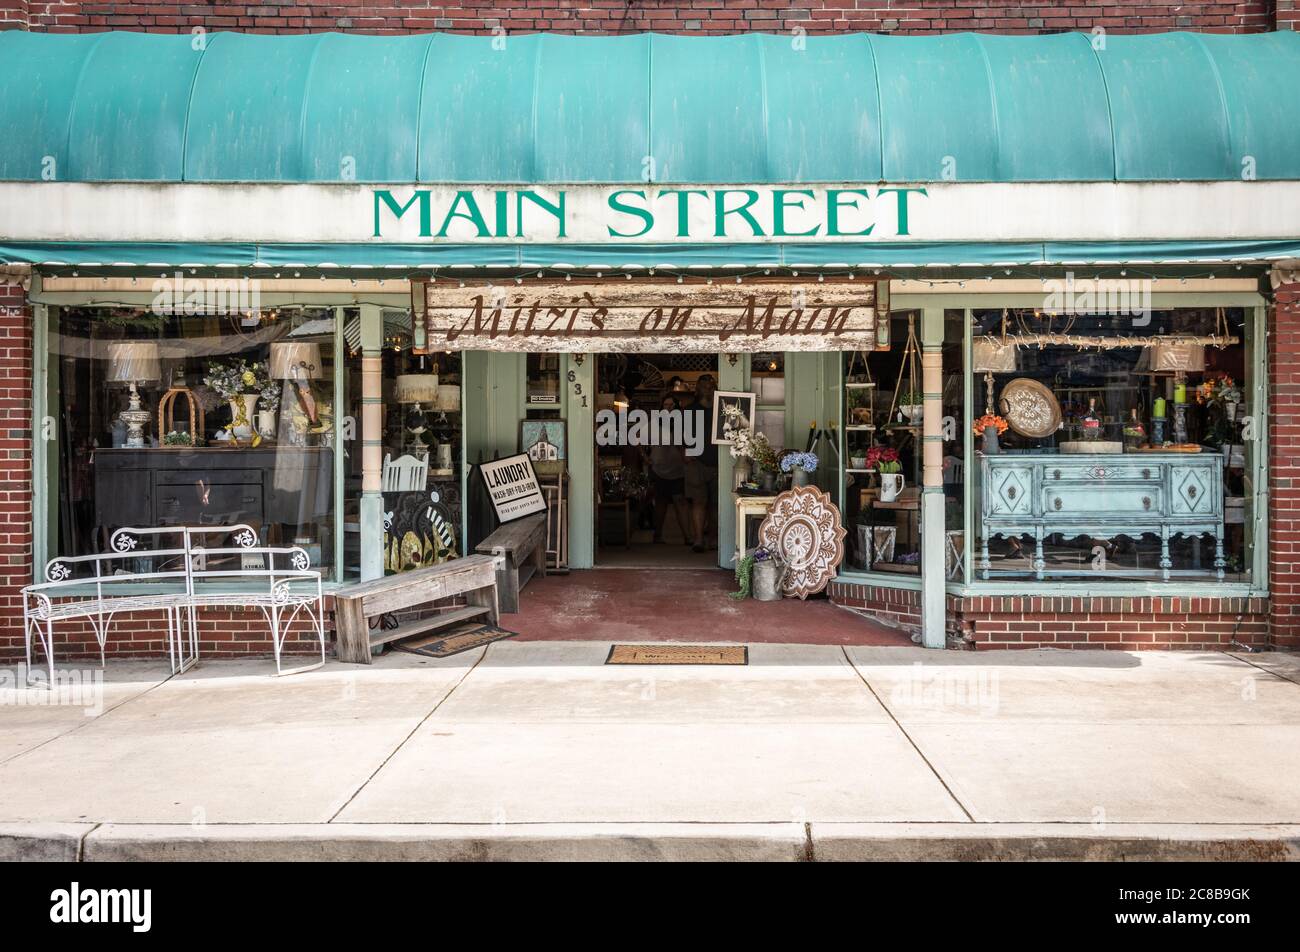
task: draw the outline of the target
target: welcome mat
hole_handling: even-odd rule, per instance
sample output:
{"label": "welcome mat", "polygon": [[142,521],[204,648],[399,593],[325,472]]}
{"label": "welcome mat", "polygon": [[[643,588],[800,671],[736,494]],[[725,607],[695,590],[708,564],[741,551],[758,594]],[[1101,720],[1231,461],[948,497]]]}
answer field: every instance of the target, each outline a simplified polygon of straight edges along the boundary
{"label": "welcome mat", "polygon": [[396,644],[395,647],[401,650],[433,658],[444,658],[497,641],[516,636],[517,633],[488,624],[475,624],[471,623],[451,630],[424,637],[418,637]]}
{"label": "welcome mat", "polygon": [[748,665],[748,646],[642,645],[615,644],[611,648],[605,664],[644,665]]}

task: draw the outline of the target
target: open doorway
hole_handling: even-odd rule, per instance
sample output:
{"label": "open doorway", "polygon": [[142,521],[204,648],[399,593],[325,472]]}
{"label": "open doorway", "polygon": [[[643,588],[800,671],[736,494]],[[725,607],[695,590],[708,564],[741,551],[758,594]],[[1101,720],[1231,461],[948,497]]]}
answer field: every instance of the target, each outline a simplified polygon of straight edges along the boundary
{"label": "open doorway", "polygon": [[594,483],[598,567],[644,567],[698,569],[718,566],[718,446],[712,442],[707,428],[718,377],[718,354],[599,354],[597,370],[598,394],[593,436],[597,474]]}

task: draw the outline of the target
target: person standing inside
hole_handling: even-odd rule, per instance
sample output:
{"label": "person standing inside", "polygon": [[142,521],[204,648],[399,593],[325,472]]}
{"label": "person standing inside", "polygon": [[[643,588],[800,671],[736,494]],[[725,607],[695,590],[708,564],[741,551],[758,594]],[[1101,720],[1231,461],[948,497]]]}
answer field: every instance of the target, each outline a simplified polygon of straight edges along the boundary
{"label": "person standing inside", "polygon": [[694,400],[687,408],[687,412],[696,413],[696,432],[704,434],[703,452],[698,456],[687,456],[685,462],[685,490],[690,510],[695,542],[694,551],[701,552],[717,547],[716,517],[718,501],[718,445],[713,442],[711,424],[716,381],[712,374],[701,374],[696,383]]}
{"label": "person standing inside", "polygon": [[[653,542],[657,544],[664,543],[663,532],[669,508],[673,510],[684,540],[689,546],[692,540],[690,515],[684,492],[684,471],[685,451],[683,446],[673,444],[664,432],[647,453],[649,468],[654,488]],[[679,409],[676,398],[666,393],[661,400],[661,410],[672,411]]]}

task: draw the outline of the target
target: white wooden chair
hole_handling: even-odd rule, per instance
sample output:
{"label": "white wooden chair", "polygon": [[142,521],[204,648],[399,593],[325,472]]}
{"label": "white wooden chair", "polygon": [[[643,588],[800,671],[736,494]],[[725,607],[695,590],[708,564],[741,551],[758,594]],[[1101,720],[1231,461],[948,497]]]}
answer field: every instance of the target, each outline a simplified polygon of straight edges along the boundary
{"label": "white wooden chair", "polygon": [[395,460],[391,458],[391,454],[386,454],[383,463],[383,492],[399,492],[422,491],[426,488],[429,465],[427,458],[422,459],[409,455],[400,456]]}

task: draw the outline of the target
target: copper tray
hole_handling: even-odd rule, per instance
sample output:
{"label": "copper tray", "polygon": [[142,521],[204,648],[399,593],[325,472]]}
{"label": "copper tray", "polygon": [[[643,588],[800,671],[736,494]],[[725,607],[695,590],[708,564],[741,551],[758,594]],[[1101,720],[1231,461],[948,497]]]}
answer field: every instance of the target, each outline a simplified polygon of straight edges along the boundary
{"label": "copper tray", "polygon": [[1039,439],[1047,437],[1055,433],[1061,423],[1062,415],[1059,402],[1050,389],[1038,381],[1031,378],[1016,378],[1005,385],[1001,391],[999,406],[1011,429],[1025,437]]}

